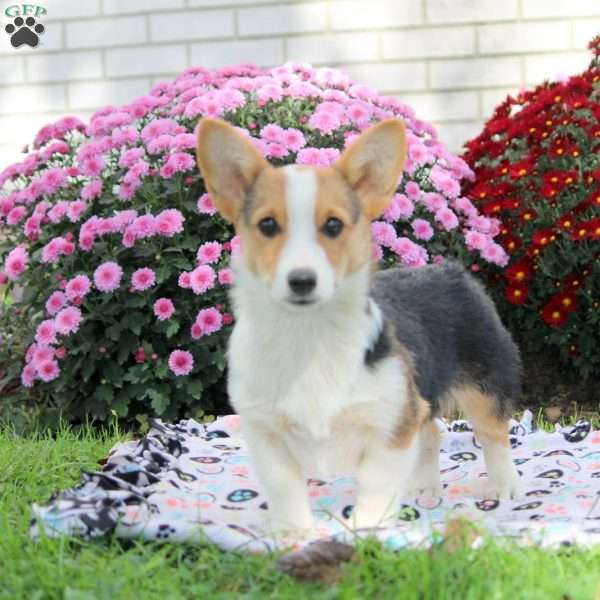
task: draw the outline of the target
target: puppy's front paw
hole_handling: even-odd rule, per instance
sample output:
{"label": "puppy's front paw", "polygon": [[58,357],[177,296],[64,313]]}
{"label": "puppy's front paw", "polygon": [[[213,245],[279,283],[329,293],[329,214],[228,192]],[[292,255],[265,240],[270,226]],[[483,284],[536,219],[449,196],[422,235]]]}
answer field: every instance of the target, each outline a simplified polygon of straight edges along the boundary
{"label": "puppy's front paw", "polygon": [[521,498],[523,495],[522,485],[517,473],[516,472],[508,477],[497,479],[489,480],[484,489],[484,495],[486,499],[508,500]]}
{"label": "puppy's front paw", "polygon": [[267,528],[270,534],[277,537],[284,537],[299,540],[304,540],[309,539],[314,532],[314,522],[311,515],[286,515],[282,516],[272,515],[267,517]]}
{"label": "puppy's front paw", "polygon": [[443,492],[443,487],[440,480],[436,482],[431,482],[430,484],[420,485],[418,487],[414,487],[407,492],[407,496],[412,498],[419,497],[433,498],[442,496]]}
{"label": "puppy's front paw", "polygon": [[357,504],[354,508],[349,518],[350,526],[356,529],[373,529],[386,527],[392,524],[395,517],[395,513],[389,510],[383,509],[379,506],[373,506],[371,507],[364,505]]}

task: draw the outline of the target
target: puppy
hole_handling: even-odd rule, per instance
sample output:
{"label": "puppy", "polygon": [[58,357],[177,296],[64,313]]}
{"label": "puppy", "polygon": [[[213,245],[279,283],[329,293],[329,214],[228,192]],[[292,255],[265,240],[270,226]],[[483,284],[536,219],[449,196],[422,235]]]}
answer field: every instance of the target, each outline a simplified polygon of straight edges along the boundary
{"label": "puppy", "polygon": [[313,522],[306,491],[306,478],[340,474],[355,475],[360,491],[351,517],[356,528],[372,528],[394,517],[399,497],[411,494],[440,494],[439,437],[433,418],[447,401],[456,400],[472,423],[486,458],[490,497],[508,499],[518,495],[519,478],[511,457],[507,426],[512,402],[520,391],[520,365],[518,351],[482,288],[455,262],[415,269],[393,268],[372,275],[371,221],[384,211],[396,189],[406,155],[405,128],[400,120],[386,120],[362,133],[331,168],[296,166],[273,168],[244,136],[223,121],[204,119],[199,123],[197,157],[206,187],[222,217],[233,223],[242,243],[241,255],[234,264],[236,281],[231,293],[236,320],[228,348],[229,390],[232,405],[241,416],[243,430],[255,471],[268,499],[271,527],[275,530],[308,530]]}

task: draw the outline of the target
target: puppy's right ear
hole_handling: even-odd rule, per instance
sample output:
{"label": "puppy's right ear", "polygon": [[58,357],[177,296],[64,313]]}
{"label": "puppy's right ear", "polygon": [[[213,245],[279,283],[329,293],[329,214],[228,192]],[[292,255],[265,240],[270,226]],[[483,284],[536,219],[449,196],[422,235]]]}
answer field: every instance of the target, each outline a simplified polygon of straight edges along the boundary
{"label": "puppy's right ear", "polygon": [[234,223],[238,220],[244,199],[259,173],[270,165],[247,139],[232,126],[220,120],[204,118],[199,122],[198,131],[196,156],[207,190],[220,214],[229,221]]}

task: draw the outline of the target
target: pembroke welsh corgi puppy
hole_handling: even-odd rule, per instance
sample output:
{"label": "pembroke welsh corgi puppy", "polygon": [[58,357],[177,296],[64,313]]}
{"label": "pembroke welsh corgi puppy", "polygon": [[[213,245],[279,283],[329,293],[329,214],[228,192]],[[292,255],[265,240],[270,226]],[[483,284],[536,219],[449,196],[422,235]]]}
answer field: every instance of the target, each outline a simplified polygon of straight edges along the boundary
{"label": "pembroke welsh corgi puppy", "polygon": [[272,167],[246,137],[222,121],[202,118],[198,130],[197,160],[207,189],[221,215],[233,224],[241,239],[241,253],[234,264],[236,280],[231,292],[236,319],[228,349],[228,388],[232,404],[239,414],[253,465],[268,500],[271,527],[276,530],[308,530],[313,522],[306,489],[306,478],[343,474],[356,476],[360,491],[350,521],[357,528],[372,528],[394,517],[400,496],[441,494],[438,429],[433,419],[445,402],[455,399],[473,425],[487,462],[489,497],[508,499],[518,495],[519,477],[512,460],[508,434],[508,420],[520,387],[520,363],[517,349],[481,286],[455,262],[415,269],[393,268],[372,275],[371,221],[383,212],[395,192],[406,154],[405,127],[400,120],[385,120],[365,131],[329,169],[303,166]]}

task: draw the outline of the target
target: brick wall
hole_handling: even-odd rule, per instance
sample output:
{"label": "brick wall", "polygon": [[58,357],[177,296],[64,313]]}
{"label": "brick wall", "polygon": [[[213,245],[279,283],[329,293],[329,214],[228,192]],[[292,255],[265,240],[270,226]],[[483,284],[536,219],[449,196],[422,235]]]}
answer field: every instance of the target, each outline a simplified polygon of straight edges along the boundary
{"label": "brick wall", "polygon": [[[108,103],[123,103],[147,91],[153,82],[164,79],[195,63],[212,67],[247,61],[269,66],[291,59],[309,61],[316,65],[340,66],[359,81],[410,103],[421,117],[435,122],[447,144],[455,150],[479,129],[483,119],[506,93],[541,80],[582,69],[589,61],[585,43],[600,30],[600,0],[57,0],[39,1],[49,11],[43,22],[47,28],[40,47],[13,49],[4,31],[0,31],[0,167],[17,158],[17,152],[43,123],[66,113],[88,117],[94,109]],[[9,20],[3,10],[15,1],[0,2],[2,29]]]}

